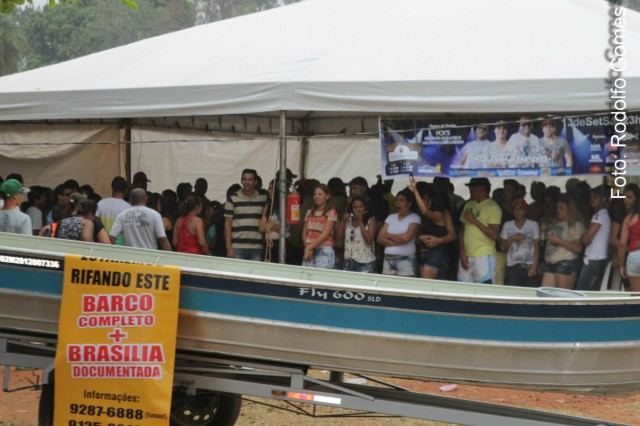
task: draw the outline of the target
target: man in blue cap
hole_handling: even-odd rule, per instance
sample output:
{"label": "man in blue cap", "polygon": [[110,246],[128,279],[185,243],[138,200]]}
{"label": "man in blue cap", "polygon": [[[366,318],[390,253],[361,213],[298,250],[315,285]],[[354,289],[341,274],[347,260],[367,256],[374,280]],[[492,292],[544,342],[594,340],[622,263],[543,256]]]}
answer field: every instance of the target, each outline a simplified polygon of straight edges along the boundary
{"label": "man in blue cap", "polygon": [[0,232],[4,232],[28,235],[32,235],[31,222],[30,217],[20,211],[20,207],[23,201],[23,196],[31,190],[25,187],[17,180],[13,179],[9,179],[0,184],[0,192],[4,201],[4,205],[0,211]]}

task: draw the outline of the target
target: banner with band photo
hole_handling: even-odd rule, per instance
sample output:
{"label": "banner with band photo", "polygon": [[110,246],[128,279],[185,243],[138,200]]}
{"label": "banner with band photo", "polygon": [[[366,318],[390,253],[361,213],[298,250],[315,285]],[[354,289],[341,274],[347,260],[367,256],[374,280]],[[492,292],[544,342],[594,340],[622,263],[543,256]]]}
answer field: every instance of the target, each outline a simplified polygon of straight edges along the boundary
{"label": "banner with band photo", "polygon": [[63,288],[55,367],[55,392],[54,425],[121,425],[152,426],[169,425],[177,330],[180,277],[180,268],[66,255]]}
{"label": "banner with band photo", "polygon": [[628,174],[638,174],[640,170],[640,147],[637,142],[640,131],[640,114],[625,114],[626,120],[623,126],[614,127],[618,122],[608,114],[588,116],[536,118],[523,115],[518,119],[497,117],[482,123],[454,119],[443,121],[381,120],[379,124],[382,155],[382,173],[385,178],[392,178],[411,174],[415,176],[481,177],[555,176],[578,175],[604,175],[623,167]]}

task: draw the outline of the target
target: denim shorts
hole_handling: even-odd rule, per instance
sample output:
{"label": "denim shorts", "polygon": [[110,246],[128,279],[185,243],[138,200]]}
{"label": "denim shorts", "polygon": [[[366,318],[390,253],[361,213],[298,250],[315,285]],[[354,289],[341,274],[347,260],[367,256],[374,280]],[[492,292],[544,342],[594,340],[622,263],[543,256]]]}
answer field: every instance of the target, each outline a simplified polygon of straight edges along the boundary
{"label": "denim shorts", "polygon": [[234,248],[234,255],[236,259],[248,260],[255,261],[263,261],[263,257],[264,251],[263,249],[258,249]]}
{"label": "denim shorts", "polygon": [[416,272],[417,261],[415,255],[402,256],[396,255],[389,255],[385,254],[383,264],[383,269],[382,273],[386,275],[394,275],[416,277]]}
{"label": "denim shorts", "polygon": [[626,265],[626,272],[628,276],[640,276],[640,251],[634,251],[629,253],[627,258]]}
{"label": "denim shorts", "polygon": [[376,269],[376,260],[368,263],[361,263],[351,260],[344,260],[344,270],[347,271],[359,272],[368,273],[374,273]]}
{"label": "denim shorts", "polygon": [[563,260],[552,264],[548,263],[545,272],[553,273],[557,274],[566,275],[576,275],[578,268],[578,259],[573,259],[571,260]]}
{"label": "denim shorts", "polygon": [[444,248],[440,247],[435,247],[430,249],[424,250],[419,251],[419,264],[420,268],[426,267],[434,269],[441,270],[446,267],[446,257],[445,253]]}
{"label": "denim shorts", "polygon": [[333,269],[335,264],[335,254],[333,246],[323,246],[316,248],[313,252],[311,262],[303,261],[302,267],[303,266],[319,268],[328,269]]}

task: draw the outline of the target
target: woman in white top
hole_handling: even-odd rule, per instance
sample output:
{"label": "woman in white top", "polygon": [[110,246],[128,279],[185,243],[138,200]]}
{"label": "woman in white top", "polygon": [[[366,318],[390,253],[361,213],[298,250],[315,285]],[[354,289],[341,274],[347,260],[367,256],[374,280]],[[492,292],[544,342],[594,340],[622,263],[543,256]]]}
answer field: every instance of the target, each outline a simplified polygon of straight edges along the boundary
{"label": "woman in white top", "polygon": [[343,222],[345,224],[344,237],[344,270],[348,271],[374,273],[376,268],[375,245],[375,239],[377,232],[377,223],[376,218],[369,213],[364,200],[358,196],[352,196],[350,204],[350,213],[346,213]]}
{"label": "woman in white top", "polygon": [[383,265],[383,274],[405,276],[415,276],[417,267],[416,258],[416,237],[419,231],[421,220],[419,216],[413,212],[415,203],[413,202],[414,198],[410,190],[404,189],[396,195],[395,204],[397,213],[388,216],[377,238],[377,243],[385,247],[385,253]]}

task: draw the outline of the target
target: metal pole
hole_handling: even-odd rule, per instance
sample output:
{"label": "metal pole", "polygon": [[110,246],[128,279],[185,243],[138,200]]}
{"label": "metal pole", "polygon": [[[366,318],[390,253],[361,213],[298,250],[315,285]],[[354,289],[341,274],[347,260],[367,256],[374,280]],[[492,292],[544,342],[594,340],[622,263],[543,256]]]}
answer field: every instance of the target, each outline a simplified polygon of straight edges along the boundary
{"label": "metal pole", "polygon": [[289,187],[287,179],[286,148],[286,111],[280,111],[280,139],[279,143],[280,161],[279,173],[277,187],[279,190],[279,218],[280,222],[279,239],[279,263],[285,264],[286,248],[286,199]]}
{"label": "metal pole", "polygon": [[119,151],[120,159],[120,176],[124,177],[131,182],[132,177],[131,162],[131,146],[132,142],[131,131],[131,119],[124,119],[122,127],[122,137],[120,143],[120,153]]}

